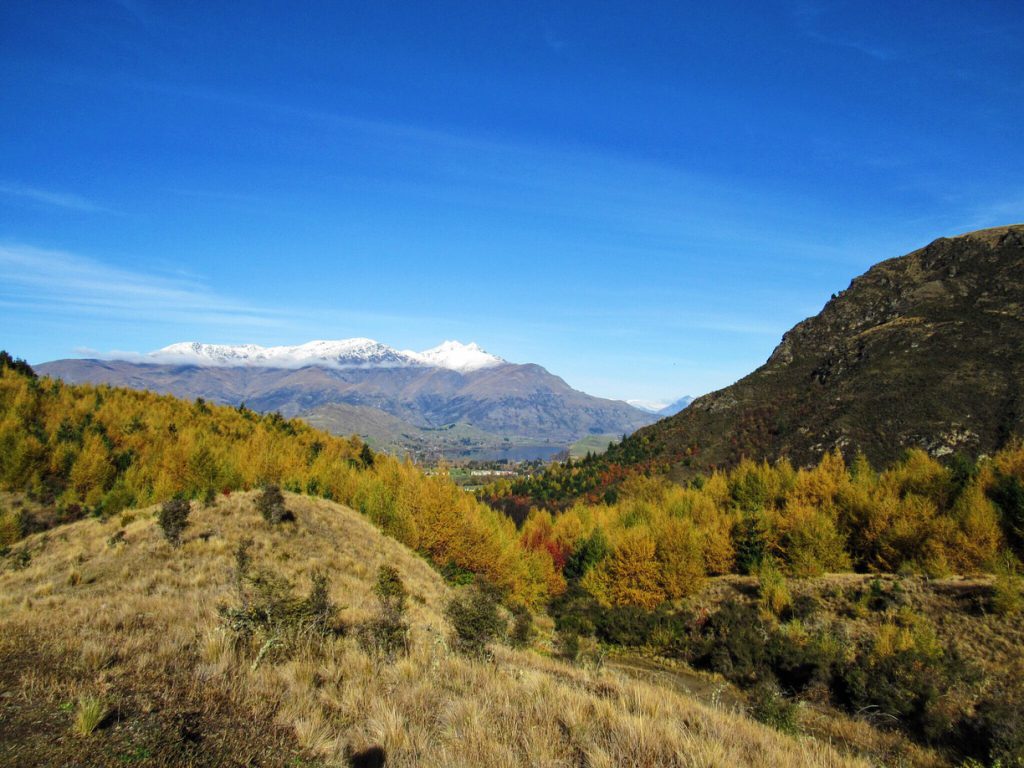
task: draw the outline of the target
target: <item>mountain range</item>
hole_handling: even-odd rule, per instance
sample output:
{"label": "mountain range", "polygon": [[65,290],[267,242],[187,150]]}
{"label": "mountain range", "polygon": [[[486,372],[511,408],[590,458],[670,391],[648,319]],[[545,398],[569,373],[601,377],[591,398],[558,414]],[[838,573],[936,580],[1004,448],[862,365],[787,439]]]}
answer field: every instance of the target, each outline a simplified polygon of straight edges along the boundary
{"label": "mountain range", "polygon": [[665,417],[677,414],[692,403],[694,399],[692,396],[686,395],[670,403],[656,402],[644,400],[626,400],[627,403],[641,410],[658,416]]}
{"label": "mountain range", "polygon": [[618,460],[668,463],[682,476],[696,470],[733,465],[743,457],[772,460],[786,456],[798,465],[809,465],[837,447],[848,457],[862,451],[876,467],[889,464],[909,448],[922,448],[938,457],[961,453],[973,457],[990,454],[1024,431],[1024,224],[983,230],[938,240],[905,256],[881,261],[832,298],[818,315],[801,322],[785,334],[765,364],[735,384],[697,399],[680,413],[636,432],[619,450]]}
{"label": "mountain range", "polygon": [[235,405],[300,417],[337,434],[361,434],[376,447],[412,453],[417,456],[542,458],[550,456],[582,437],[599,434],[628,434],[657,418],[623,402],[595,397],[577,390],[539,365],[510,363],[474,345],[450,341],[423,352],[401,351],[370,339],[329,340],[284,347],[237,346],[183,342],[125,360],[64,359],[35,366],[40,373],[75,383],[106,383]]}

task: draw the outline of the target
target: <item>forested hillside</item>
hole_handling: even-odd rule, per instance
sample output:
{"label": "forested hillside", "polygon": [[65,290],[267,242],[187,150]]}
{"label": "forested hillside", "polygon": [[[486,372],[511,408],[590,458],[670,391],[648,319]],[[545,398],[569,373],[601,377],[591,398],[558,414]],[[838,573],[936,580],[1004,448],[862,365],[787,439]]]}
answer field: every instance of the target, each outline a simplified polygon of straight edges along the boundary
{"label": "forested hillside", "polygon": [[562,583],[548,554],[521,548],[513,522],[465,494],[445,478],[429,478],[412,465],[371,451],[359,440],[335,437],[275,414],[261,415],[244,408],[212,406],[200,400],[191,403],[143,391],[88,385],[66,385],[57,380],[36,377],[30,368],[7,357],[0,364],[0,491],[25,492],[32,503],[23,508],[0,507],[0,545],[9,546],[26,533],[89,515],[108,517],[125,508],[152,504],[178,495],[211,502],[220,494],[271,484],[352,505],[391,535],[450,571],[481,574],[505,591],[510,600],[537,604]]}

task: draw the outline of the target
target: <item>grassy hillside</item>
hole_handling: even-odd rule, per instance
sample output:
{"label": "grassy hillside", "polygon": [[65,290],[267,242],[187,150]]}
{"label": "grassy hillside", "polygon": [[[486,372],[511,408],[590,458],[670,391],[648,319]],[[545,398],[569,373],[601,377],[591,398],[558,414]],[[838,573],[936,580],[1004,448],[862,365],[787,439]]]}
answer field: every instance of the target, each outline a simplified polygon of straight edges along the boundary
{"label": "grassy hillside", "polygon": [[613,443],[621,439],[621,435],[604,434],[602,435],[590,435],[579,440],[572,444],[569,448],[569,456],[573,459],[581,459],[589,454],[598,455],[604,453],[609,447]]}
{"label": "grassy hillside", "polygon": [[[180,548],[165,541],[152,508],[67,524],[24,541],[30,560],[0,573],[0,614],[5,618],[0,643],[0,674],[5,697],[0,700],[0,762],[11,765],[376,765],[401,766],[743,766],[866,766],[813,739],[794,739],[734,713],[706,706],[666,688],[631,679],[610,669],[587,671],[525,651],[494,645],[490,659],[466,657],[453,651],[444,606],[453,591],[415,552],[383,536],[361,516],[330,501],[286,495],[294,521],[270,526],[255,509],[252,493],[234,493],[205,508],[195,503]],[[296,595],[308,592],[315,572],[328,577],[327,598],[339,608],[323,633],[299,633],[274,645],[239,636],[220,606],[239,606],[236,551],[246,537],[252,538],[249,570],[293,581]],[[409,594],[407,651],[389,659],[365,640],[381,610],[373,585],[380,564],[394,565]]]}

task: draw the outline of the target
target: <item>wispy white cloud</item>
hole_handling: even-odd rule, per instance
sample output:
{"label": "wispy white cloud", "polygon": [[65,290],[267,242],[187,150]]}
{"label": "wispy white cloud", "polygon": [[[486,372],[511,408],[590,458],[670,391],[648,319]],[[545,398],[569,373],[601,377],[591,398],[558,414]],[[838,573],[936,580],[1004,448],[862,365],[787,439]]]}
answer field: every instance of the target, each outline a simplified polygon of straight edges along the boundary
{"label": "wispy white cloud", "polygon": [[76,194],[46,190],[18,183],[0,182],[0,194],[23,199],[56,207],[83,212],[104,213],[116,213],[112,209],[89,200]]}
{"label": "wispy white cloud", "polygon": [[0,305],[10,309],[64,316],[114,318],[133,323],[204,324],[216,327],[264,327],[279,324],[284,318],[282,313],[253,307],[241,301],[220,294],[194,280],[150,274],[109,265],[77,254],[18,245],[0,245]]}
{"label": "wispy white cloud", "polygon": [[823,21],[830,8],[826,5],[809,2],[802,2],[793,9],[793,16],[801,33],[814,41],[827,45],[854,51],[881,62],[887,62],[901,58],[900,54],[895,51],[849,34],[837,34],[823,30]]}

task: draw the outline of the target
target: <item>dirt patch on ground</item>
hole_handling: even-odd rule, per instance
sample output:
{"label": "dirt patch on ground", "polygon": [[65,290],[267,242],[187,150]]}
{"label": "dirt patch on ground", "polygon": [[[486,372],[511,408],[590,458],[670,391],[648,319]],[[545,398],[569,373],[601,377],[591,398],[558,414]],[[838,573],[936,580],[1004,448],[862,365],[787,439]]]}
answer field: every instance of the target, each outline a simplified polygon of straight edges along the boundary
{"label": "dirt patch on ground", "polygon": [[[108,676],[99,684],[81,671],[75,659],[55,653],[43,643],[25,643],[19,638],[0,644],[0,765],[23,768],[35,766],[314,766],[295,746],[291,731],[276,726],[270,718],[259,718],[230,700],[221,690],[186,682],[195,678],[192,674],[147,677],[120,675]],[[86,737],[72,731],[78,697],[73,691],[96,691],[108,712],[95,731]]]}

